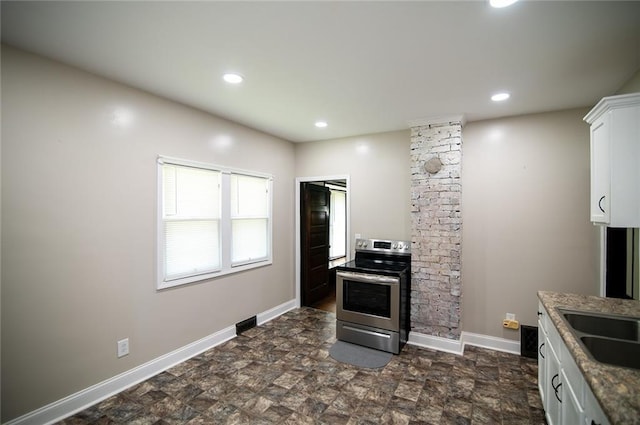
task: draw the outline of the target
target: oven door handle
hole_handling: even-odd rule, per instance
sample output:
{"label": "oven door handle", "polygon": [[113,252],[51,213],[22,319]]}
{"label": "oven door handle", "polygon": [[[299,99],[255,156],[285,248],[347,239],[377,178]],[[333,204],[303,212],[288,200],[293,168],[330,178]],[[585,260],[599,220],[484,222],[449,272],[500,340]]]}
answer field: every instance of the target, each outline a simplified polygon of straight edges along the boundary
{"label": "oven door handle", "polygon": [[386,276],[382,275],[369,274],[355,273],[342,271],[338,271],[336,275],[338,277],[355,281],[360,281],[391,286],[395,284],[398,284],[399,280],[397,277]]}
{"label": "oven door handle", "polygon": [[343,325],[343,328],[349,330],[353,332],[360,333],[372,336],[386,339],[390,339],[391,335],[374,331],[357,328],[351,326],[345,325]]}

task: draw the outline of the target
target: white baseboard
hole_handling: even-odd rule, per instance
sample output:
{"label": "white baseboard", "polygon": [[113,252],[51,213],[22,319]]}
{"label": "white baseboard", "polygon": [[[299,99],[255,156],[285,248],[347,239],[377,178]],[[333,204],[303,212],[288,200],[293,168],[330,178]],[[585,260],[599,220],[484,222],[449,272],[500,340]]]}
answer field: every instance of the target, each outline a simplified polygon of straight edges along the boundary
{"label": "white baseboard", "polygon": [[409,344],[438,351],[442,351],[459,355],[462,355],[464,347],[461,340],[455,340],[414,332],[410,332],[408,340]]}
{"label": "white baseboard", "polygon": [[463,332],[462,335],[463,344],[490,349],[503,352],[520,355],[521,351],[520,342],[503,338],[486,335],[467,332]]}
{"label": "white baseboard", "polygon": [[[127,371],[45,406],[5,423],[5,425],[35,425],[52,424],[87,408],[107,398],[156,375],[207,350],[236,337],[235,326],[230,326],[203,338],[150,361],[133,369]],[[295,300],[291,300],[257,315],[257,321],[259,325],[269,321],[295,308]]]}
{"label": "white baseboard", "polygon": [[257,325],[261,325],[287,312],[297,308],[295,299],[291,300],[264,312],[257,315]]}
{"label": "white baseboard", "polygon": [[468,345],[491,349],[497,351],[505,352],[520,355],[520,342],[492,336],[472,333],[468,332],[462,332],[460,340],[449,339],[410,331],[408,343],[417,346],[451,353],[459,355],[463,355],[465,346]]}

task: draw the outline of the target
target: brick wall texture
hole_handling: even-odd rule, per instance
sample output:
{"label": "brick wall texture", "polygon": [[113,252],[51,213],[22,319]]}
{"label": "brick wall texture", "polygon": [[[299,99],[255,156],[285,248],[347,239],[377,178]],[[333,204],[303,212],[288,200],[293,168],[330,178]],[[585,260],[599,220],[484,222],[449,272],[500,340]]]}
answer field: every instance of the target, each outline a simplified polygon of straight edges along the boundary
{"label": "brick wall texture", "polygon": [[[461,205],[461,187],[462,123],[454,121],[415,127],[411,128],[411,173],[412,263],[411,320],[412,331],[452,339],[459,339],[461,331],[461,236],[462,228]],[[443,164],[441,170],[433,175],[424,170],[425,161],[437,156]]]}

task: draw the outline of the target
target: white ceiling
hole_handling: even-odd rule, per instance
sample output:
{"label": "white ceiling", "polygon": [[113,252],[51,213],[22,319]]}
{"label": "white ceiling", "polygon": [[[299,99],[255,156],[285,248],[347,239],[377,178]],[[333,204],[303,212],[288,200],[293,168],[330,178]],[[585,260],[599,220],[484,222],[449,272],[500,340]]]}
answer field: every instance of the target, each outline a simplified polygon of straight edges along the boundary
{"label": "white ceiling", "polygon": [[[640,68],[640,1],[626,2],[598,1],[522,1],[506,9],[493,9],[484,1],[266,2],[153,2],[18,2],[2,1],[2,42],[58,60],[126,84],[181,102],[294,142],[334,138],[408,128],[409,120],[463,113],[468,121],[594,105],[601,97],[612,94]],[[232,70],[246,77],[242,86],[229,86],[221,80],[222,73]],[[500,104],[490,102],[490,94],[502,90],[512,92],[512,99]],[[327,120],[330,126],[321,130],[313,126],[317,119]]]}

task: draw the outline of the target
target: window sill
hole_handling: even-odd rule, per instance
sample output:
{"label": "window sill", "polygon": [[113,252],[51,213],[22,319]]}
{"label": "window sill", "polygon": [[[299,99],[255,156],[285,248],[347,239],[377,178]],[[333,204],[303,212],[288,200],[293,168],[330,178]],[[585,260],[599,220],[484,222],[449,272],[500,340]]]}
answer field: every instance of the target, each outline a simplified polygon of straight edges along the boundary
{"label": "window sill", "polygon": [[235,266],[230,269],[213,272],[192,276],[185,277],[166,281],[163,280],[158,282],[157,290],[163,290],[193,283],[201,282],[207,280],[213,280],[225,276],[266,266],[272,265],[272,260],[270,259],[261,261]]}

